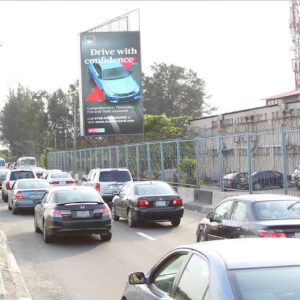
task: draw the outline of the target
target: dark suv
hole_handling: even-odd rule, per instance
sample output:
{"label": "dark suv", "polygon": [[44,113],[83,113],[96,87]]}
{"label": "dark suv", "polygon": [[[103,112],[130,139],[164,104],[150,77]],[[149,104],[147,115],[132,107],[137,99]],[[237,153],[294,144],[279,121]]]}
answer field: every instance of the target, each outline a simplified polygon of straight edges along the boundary
{"label": "dark suv", "polygon": [[19,169],[15,170],[10,170],[8,171],[6,176],[5,181],[2,182],[2,200],[6,202],[8,201],[8,190],[10,190],[16,180],[22,179],[37,178],[35,172],[30,169]]}

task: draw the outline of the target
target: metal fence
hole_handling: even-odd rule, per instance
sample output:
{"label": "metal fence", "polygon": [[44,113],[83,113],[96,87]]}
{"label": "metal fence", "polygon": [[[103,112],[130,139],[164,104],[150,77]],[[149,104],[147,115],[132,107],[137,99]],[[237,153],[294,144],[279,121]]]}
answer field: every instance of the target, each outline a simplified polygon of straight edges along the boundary
{"label": "metal fence", "polygon": [[[223,190],[232,190],[239,189],[251,192],[267,192],[300,195],[297,187],[298,177],[292,176],[294,171],[300,164],[300,130],[286,130],[284,128],[280,131],[260,133],[248,133],[225,136],[220,135],[212,137],[176,140],[159,141],[75,150],[52,152],[48,153],[48,169],[61,169],[82,175],[87,173],[94,168],[128,168],[136,180],[163,180],[175,185],[182,185],[192,187],[204,188],[204,187]],[[237,183],[232,176],[224,176],[231,173],[244,173]]]}

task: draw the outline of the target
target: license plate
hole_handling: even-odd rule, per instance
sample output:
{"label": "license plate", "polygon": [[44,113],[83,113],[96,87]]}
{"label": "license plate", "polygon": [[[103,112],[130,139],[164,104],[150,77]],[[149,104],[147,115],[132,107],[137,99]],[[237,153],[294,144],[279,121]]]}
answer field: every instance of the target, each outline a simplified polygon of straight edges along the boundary
{"label": "license plate", "polygon": [[77,211],[76,215],[78,218],[82,218],[89,217],[89,211]]}
{"label": "license plate", "polygon": [[295,238],[300,238],[300,232],[295,232]]}
{"label": "license plate", "polygon": [[34,194],[32,195],[33,199],[39,199],[40,198],[40,194]]}
{"label": "license plate", "polygon": [[156,205],[157,207],[161,207],[166,206],[166,202],[164,201],[156,201]]}

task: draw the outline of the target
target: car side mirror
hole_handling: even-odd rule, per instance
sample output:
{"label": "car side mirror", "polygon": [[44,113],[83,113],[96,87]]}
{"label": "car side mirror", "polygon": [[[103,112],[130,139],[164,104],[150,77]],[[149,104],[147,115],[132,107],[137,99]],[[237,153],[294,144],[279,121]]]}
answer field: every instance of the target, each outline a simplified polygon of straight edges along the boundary
{"label": "car side mirror", "polygon": [[146,282],[146,278],[144,273],[142,272],[134,272],[136,273],[131,273],[129,276],[129,280],[128,280],[130,284],[145,284]]}
{"label": "car side mirror", "polygon": [[212,211],[208,213],[207,216],[208,219],[212,220],[213,216],[213,212]]}
{"label": "car side mirror", "polygon": [[82,181],[87,181],[87,179],[83,177],[81,180]]}

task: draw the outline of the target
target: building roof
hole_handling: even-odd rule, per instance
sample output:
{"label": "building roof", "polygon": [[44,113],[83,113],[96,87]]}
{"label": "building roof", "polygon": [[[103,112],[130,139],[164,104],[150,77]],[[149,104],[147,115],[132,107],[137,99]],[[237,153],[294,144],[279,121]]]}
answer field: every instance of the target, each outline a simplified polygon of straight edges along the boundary
{"label": "building roof", "polygon": [[287,92],[280,94],[270,97],[263,99],[264,100],[269,100],[280,99],[292,96],[299,95],[300,95],[300,89],[296,90],[295,90]]}

